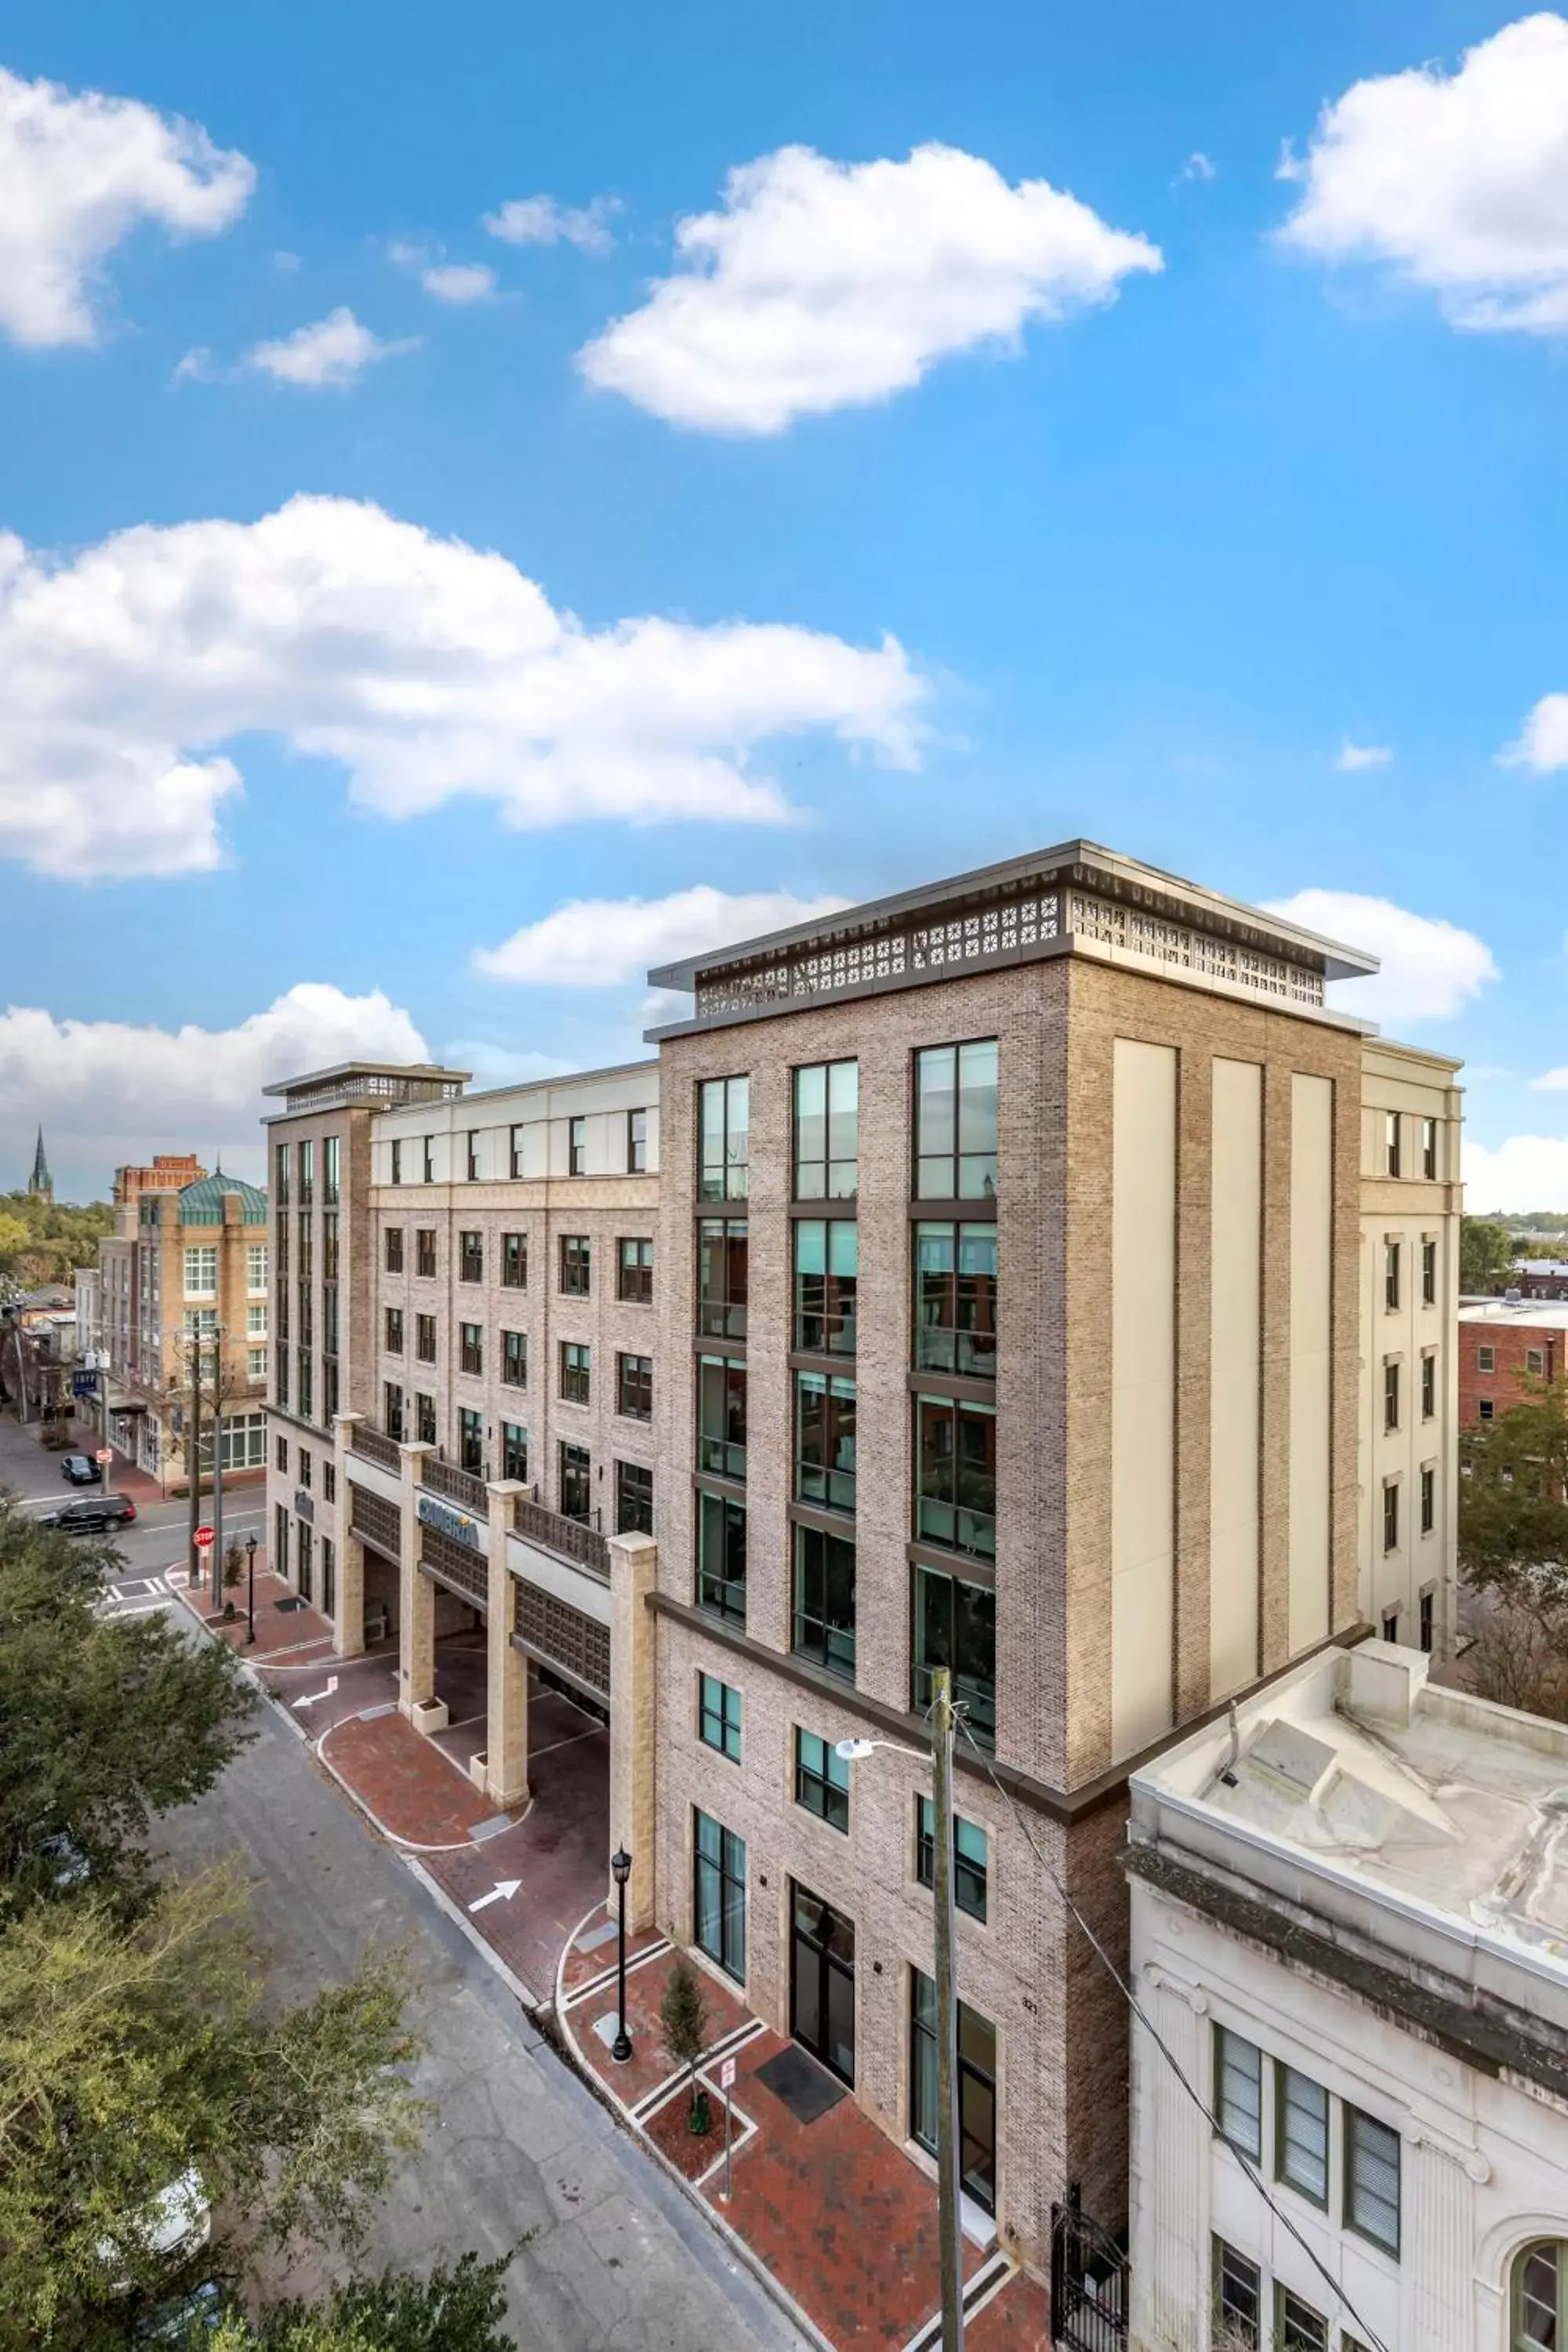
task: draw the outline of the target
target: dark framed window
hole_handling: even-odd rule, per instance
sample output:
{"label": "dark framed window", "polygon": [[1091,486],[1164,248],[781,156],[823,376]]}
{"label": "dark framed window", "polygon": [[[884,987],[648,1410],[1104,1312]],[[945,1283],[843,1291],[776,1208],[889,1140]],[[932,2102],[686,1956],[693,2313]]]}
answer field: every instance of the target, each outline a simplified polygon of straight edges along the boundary
{"label": "dark framed window", "polygon": [[617,1533],[637,1532],[649,1534],[653,1533],[653,1471],[646,1465],[617,1460],[616,1464],[616,1522]]}
{"label": "dark framed window", "polygon": [[1428,1352],[1421,1359],[1421,1413],[1423,1419],[1429,1420],[1435,1417],[1436,1410],[1436,1356]]}
{"label": "dark framed window", "polygon": [[477,1409],[464,1408],[459,1411],[458,1423],[459,1464],[464,1470],[477,1475],[484,1474],[482,1415]]}
{"label": "dark framed window", "polygon": [[527,1429],[521,1425],[504,1422],[501,1425],[501,1474],[504,1479],[529,1483],[529,1441]]}
{"label": "dark framed window", "polygon": [[[953,1820],[953,1897],[956,1907],[984,1923],[988,1906],[988,1834],[983,1828],[955,1814]],[[916,1825],[915,1853],[916,1878],[921,1885],[935,1889],[934,1807],[931,1799],[917,1794],[915,1804]]]}
{"label": "dark framed window", "polygon": [[1568,2339],[1568,2244],[1561,2241],[1541,2241],[1525,2247],[1514,2259],[1510,2283],[1510,2352],[1556,2352]]}
{"label": "dark framed window", "polygon": [[466,1374],[478,1376],[483,1373],[483,1327],[477,1323],[464,1322],[459,1324],[459,1370]]}
{"label": "dark framed window", "polygon": [[1399,1545],[1399,1486],[1396,1480],[1388,1480],[1383,1487],[1383,1548],[1385,1553],[1395,1551]]}
{"label": "dark framed window", "polygon": [[422,1181],[427,1184],[435,1181],[435,1138],[428,1134],[422,1137]]}
{"label": "dark framed window", "polygon": [[592,1482],[591,1461],[587,1448],[563,1442],[559,1447],[560,1512],[564,1517],[586,1523],[592,1517]]}
{"label": "dark framed window", "polygon": [[653,1412],[653,1358],[642,1355],[620,1353],[617,1357],[617,1412],[625,1417],[650,1422]]}
{"label": "dark framed window", "polygon": [[322,1487],[323,1498],[330,1503],[336,1500],[336,1466],[329,1461],[322,1461]]}
{"label": "dark framed window", "polygon": [[403,1181],[403,1144],[401,1139],[394,1138],[390,1144],[390,1182],[395,1186]]}
{"label": "dark framed window", "polygon": [[1263,2059],[1259,2048],[1230,2029],[1215,2024],[1213,2036],[1213,2108],[1222,2137],[1257,2161],[1262,2161]]}
{"label": "dark framed window", "polygon": [[740,1764],[742,1754],[742,1700],[741,1691],[705,1673],[698,1674],[698,1727],[700,1741]]}
{"label": "dark framed window", "polygon": [[648,1113],[645,1108],[627,1111],[626,1172],[645,1172],[648,1166]]}
{"label": "dark framed window", "polygon": [[1438,1130],[1436,1118],[1424,1118],[1421,1122],[1421,1158],[1423,1178],[1436,1180],[1438,1174]]}
{"label": "dark framed window", "polygon": [[416,1317],[416,1355],[418,1361],[433,1364],[437,1361],[437,1318],[433,1314],[418,1313]]}
{"label": "dark framed window", "polygon": [[335,1564],[335,1548],[331,1538],[323,1534],[321,1540],[321,1610],[328,1618],[335,1618],[336,1591]]}
{"label": "dark framed window", "polygon": [[387,1273],[401,1274],[404,1269],[404,1232],[401,1226],[386,1228],[384,1232],[384,1265]]}
{"label": "dark framed window", "polygon": [[527,1238],[524,1234],[512,1232],[501,1234],[501,1258],[500,1279],[502,1286],[519,1289],[526,1288],[527,1280]]}
{"label": "dark framed window", "polygon": [[313,1417],[313,1358],[306,1347],[297,1349],[296,1360],[297,1391],[297,1409],[301,1418],[308,1420]]}
{"label": "dark framed window", "polygon": [[744,1842],[699,1809],[694,1813],[693,1942],[737,1982],[744,1983],[746,1962],[746,1847]]}
{"label": "dark framed window", "polygon": [[923,1199],[994,1198],[997,1186],[998,1089],[998,1045],[995,1038],[921,1050],[915,1058],[916,1197]]}
{"label": "dark framed window", "polygon": [[384,1351],[402,1355],[405,1345],[404,1310],[400,1307],[388,1307],[384,1310]]}
{"label": "dark framed window", "polygon": [[483,1235],[480,1231],[464,1230],[459,1234],[458,1280],[465,1283],[481,1283],[484,1277]]}
{"label": "dark framed window", "polygon": [[702,1355],[698,1360],[698,1466],[704,1471],[742,1482],[747,1475],[747,1376],[744,1363],[727,1357]]}
{"label": "dark framed window", "polygon": [[527,1336],[523,1333],[503,1329],[501,1333],[502,1346],[501,1378],[503,1384],[522,1387],[527,1383]]}
{"label": "dark framed window", "polygon": [[275,1442],[275,1452],[276,1466],[279,1472],[286,1474],[289,1467],[289,1442],[286,1436],[279,1435]]}
{"label": "dark framed window", "polygon": [[858,1223],[852,1218],[826,1220],[801,1219],[795,1223],[795,1346],[803,1352],[850,1355],[855,1353],[858,1281]]}
{"label": "dark framed window", "polygon": [[1276,2309],[1274,2352],[1329,2352],[1328,2325],[1325,2317],[1288,2287],[1277,2283],[1275,2291]]}
{"label": "dark framed window", "polygon": [[1319,2206],[1326,2208],[1328,2201],[1329,2136],[1328,2095],[1323,2086],[1296,2070],[1277,2061],[1274,2067],[1275,2100],[1275,2176]]}
{"label": "dark framed window", "polygon": [[466,1175],[468,1181],[478,1181],[479,1177],[479,1130],[468,1130],[466,1136]]}
{"label": "dark framed window", "polygon": [[1434,1239],[1424,1239],[1421,1245],[1422,1275],[1422,1297],[1424,1305],[1434,1306],[1437,1303],[1437,1242]]}
{"label": "dark framed window", "polygon": [[1395,1110],[1384,1113],[1384,1151],[1385,1175],[1397,1179],[1401,1174],[1401,1117]]}
{"label": "dark framed window", "polygon": [[916,1532],[919,1538],[989,1559],[995,1556],[995,1407],[966,1401],[922,1394],[916,1399]]}
{"label": "dark framed window", "polygon": [[388,1437],[402,1442],[404,1435],[404,1391],[401,1384],[390,1381],[384,1383],[384,1431]]}
{"label": "dark framed window", "polygon": [[569,1118],[568,1139],[568,1158],[569,1174],[574,1178],[587,1174],[587,1118],[584,1116],[575,1116]]}
{"label": "dark framed window", "polygon": [[300,1446],[298,1450],[298,1472],[300,1486],[309,1492],[312,1486],[312,1458],[306,1447]]}
{"label": "dark framed window", "polygon": [[434,1394],[416,1391],[415,1400],[416,1443],[433,1445],[437,1443],[437,1408]]}
{"label": "dark framed window", "polygon": [[275,1146],[274,1163],[273,1206],[278,1207],[289,1207],[290,1201],[290,1180],[291,1149],[286,1142]]}
{"label": "dark framed window", "polygon": [[591,1397],[591,1349],[588,1343],[562,1342],[560,1346],[560,1395],[563,1400],[586,1405]]}
{"label": "dark framed window", "polygon": [[560,1241],[560,1290],[563,1295],[586,1297],[590,1295],[592,1246],[590,1237],[585,1235],[563,1235]]}
{"label": "dark framed window", "polygon": [[1401,1264],[1402,1253],[1400,1244],[1396,1242],[1385,1243],[1384,1255],[1384,1288],[1385,1310],[1396,1310],[1400,1307],[1402,1292]]}
{"label": "dark framed window", "polygon": [[951,1671],[954,1702],[965,1708],[968,1726],[978,1741],[991,1741],[994,1735],[994,1591],[917,1562],[912,1567],[911,1701],[921,1714],[931,1706],[931,1670],[942,1665]]}
{"label": "dark framed window", "polygon": [[748,1264],[749,1226],[744,1220],[705,1218],[698,1220],[697,1328],[699,1336],[740,1340],[747,1335]]}
{"label": "dark framed window", "polygon": [[310,1138],[300,1140],[298,1147],[298,1202],[300,1207],[310,1206],[313,1201],[314,1144]]}
{"label": "dark framed window", "polygon": [[699,1086],[699,1197],[703,1200],[744,1199],[749,1192],[749,1078],[743,1076],[703,1081]]}
{"label": "dark framed window", "polygon": [[849,1825],[849,1767],[828,1742],[796,1727],[795,1736],[795,1802],[847,1835]]}
{"label": "dark framed window", "polygon": [[[989,2021],[961,2000],[958,2004],[957,2036],[960,2175],[963,2190],[987,2212],[994,2211],[995,2200],[996,2051],[994,2028]],[[911,1968],[910,2045],[910,2136],[933,2155],[938,2146],[938,2105],[937,1999],[934,1979]]]}
{"label": "dark framed window", "polygon": [[437,1274],[437,1234],[435,1229],[420,1228],[416,1230],[416,1276],[420,1278],[435,1278]]}
{"label": "dark framed window", "polygon": [[1420,1649],[1429,1654],[1435,1646],[1435,1592],[1428,1589],[1418,1596],[1418,1639]]}
{"label": "dark framed window", "polygon": [[338,1205],[341,1193],[341,1138],[331,1134],[322,1140],[323,1203],[329,1206]]}
{"label": "dark framed window", "polygon": [[273,1368],[276,1403],[281,1408],[288,1409],[289,1402],[289,1357],[287,1348],[275,1345],[273,1351]]}
{"label": "dark framed window", "polygon": [[338,1359],[334,1356],[325,1356],[322,1362],[322,1375],[323,1388],[321,1418],[323,1426],[331,1429],[340,1410],[339,1372]]}
{"label": "dark framed window", "polygon": [[1401,2145],[1398,2131],[1349,2105],[1342,2107],[1343,2220],[1346,2226],[1398,2260],[1401,2249]]}
{"label": "dark framed window", "polygon": [[794,1197],[798,1200],[855,1197],[858,1186],[858,1061],[846,1060],[804,1066],[795,1072],[794,1102],[795,1124]]}
{"label": "dark framed window", "polygon": [[[1420,1474],[1420,1532],[1424,1535],[1433,1533],[1436,1523],[1436,1469],[1432,1465],[1423,1465]],[[1422,1645],[1429,1648],[1429,1643]]]}
{"label": "dark framed window", "polygon": [[510,1177],[515,1180],[521,1179],[524,1173],[524,1129],[522,1126],[514,1124],[509,1129],[509,1166]]}
{"label": "dark framed window", "polygon": [[623,1302],[652,1305],[653,1296],[654,1243],[651,1237],[620,1237],[617,1242],[617,1296]]}
{"label": "dark framed window", "polygon": [[914,1230],[914,1287],[915,1368],[972,1378],[995,1377],[998,1246],[994,1223],[919,1223]]}
{"label": "dark framed window", "polygon": [[1384,1365],[1384,1428],[1386,1433],[1397,1430],[1400,1424],[1400,1381],[1401,1366],[1396,1362],[1388,1362]]}
{"label": "dark framed window", "polygon": [[284,1506],[277,1504],[274,1507],[274,1538],[271,1565],[279,1576],[287,1580],[289,1572],[289,1538],[290,1523],[288,1512]]}
{"label": "dark framed window", "polygon": [[1213,2238],[1211,2263],[1213,2317],[1215,2336],[1227,2333],[1232,2343],[1254,2352],[1259,2347],[1262,2313],[1262,2280],[1258,2265],[1217,2237]]}
{"label": "dark framed window", "polygon": [[792,1648],[853,1683],[856,1665],[856,1548],[853,1540],[798,1523],[794,1529],[794,1597]]}
{"label": "dark framed window", "polygon": [[697,1606],[743,1628],[746,1619],[746,1519],[744,1504],[730,1496],[701,1491],[697,1497],[698,1524]]}
{"label": "dark framed window", "polygon": [[340,1264],[339,1218],[336,1213],[324,1211],[321,1219],[321,1275],[324,1283],[335,1284],[339,1278]]}
{"label": "dark framed window", "polygon": [[798,1500],[852,1514],[856,1506],[856,1446],[857,1386],[852,1377],[798,1370],[795,1376],[795,1490]]}

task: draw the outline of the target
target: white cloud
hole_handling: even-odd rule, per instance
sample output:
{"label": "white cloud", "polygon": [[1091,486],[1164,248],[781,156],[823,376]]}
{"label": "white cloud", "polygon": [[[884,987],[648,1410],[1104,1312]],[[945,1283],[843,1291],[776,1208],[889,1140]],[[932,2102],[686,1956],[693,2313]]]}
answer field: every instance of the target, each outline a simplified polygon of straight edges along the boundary
{"label": "white cloud", "polygon": [[1357,772],[1373,770],[1389,764],[1394,757],[1391,747],[1357,744],[1347,737],[1343,740],[1334,761],[1336,769],[1343,772]]}
{"label": "white cloud", "polygon": [[452,1043],[442,1057],[446,1066],[469,1072],[477,1089],[527,1084],[569,1073],[576,1066],[565,1059],[533,1050],[508,1048],[485,1040],[461,1040]]}
{"label": "white cloud", "polygon": [[232,1028],[216,1030],[188,1024],[174,1030],[117,1022],[57,1018],[42,1009],[13,1007],[0,1013],[0,1139],[10,1138],[6,1157],[11,1161],[41,1119],[52,1153],[61,1161],[101,1168],[104,1181],[111,1157],[146,1159],[153,1151],[255,1152],[263,1084],[353,1057],[395,1061],[427,1060],[426,1045],[409,1013],[377,990],[354,997],[328,983],[300,982]]}
{"label": "white cloud", "polygon": [[1203,183],[1214,180],[1217,169],[1212,159],[1202,151],[1193,151],[1177,176],[1177,184],[1194,182]]}
{"label": "white cloud", "polygon": [[1379,956],[1383,968],[1374,978],[1332,983],[1332,1003],[1337,1008],[1384,1023],[1414,1023],[1450,1018],[1500,974],[1489,950],[1478,937],[1445,920],[1416,915],[1384,898],[1310,887],[1283,900],[1267,902],[1269,911],[1331,939]]}
{"label": "white cloud", "polygon": [[800,626],[630,618],[591,632],[500,554],[439,539],[367,503],[301,496],[253,524],[216,520],[126,530],[68,560],[36,555],[0,530],[0,851],[66,877],[204,870],[221,862],[216,812],[242,781],[224,745],[247,731],[274,733],[298,753],[342,763],[356,803],[395,818],[426,812],[459,794],[496,801],[509,824],[530,827],[600,819],[785,822],[789,807],[754,758],[770,740],[822,730],[893,767],[918,764],[930,689],[894,639],[866,648]]}
{"label": "white cloud", "polygon": [[481,264],[439,263],[425,268],[421,273],[420,282],[425,291],[436,299],[455,305],[466,305],[490,299],[496,289],[496,274],[489,267]]}
{"label": "white cloud", "polygon": [[177,383],[187,381],[210,382],[215,380],[220,372],[213,352],[206,346],[195,346],[186,352],[173,371],[172,381]]}
{"label": "white cloud", "polygon": [[1568,767],[1568,693],[1555,692],[1541,698],[1526,717],[1519,738],[1498,756],[1502,765],[1525,767],[1539,775]]}
{"label": "white cloud", "polygon": [[1521,1135],[1510,1138],[1495,1149],[1485,1147],[1467,1136],[1463,1149],[1463,1172],[1467,1209],[1475,1215],[1490,1212],[1568,1211],[1568,1139]]}
{"label": "white cloud", "polygon": [[781,431],[798,416],[880,400],[917,383],[937,358],[982,344],[1016,351],[1025,325],[1112,299],[1124,275],[1163,268],[1161,252],[1144,238],[1115,231],[1081,203],[1041,180],[1009,185],[988,162],[944,145],[925,144],[904,160],[841,165],[803,146],[787,147],[730,173],[721,210],[681,219],[675,234],[680,270],[655,284],[645,306],[617,320],[578,354],[585,377],[671,422],[714,431],[762,435]]}
{"label": "white cloud", "polygon": [[801,899],[784,892],[728,893],[701,884],[658,900],[583,900],[571,902],[516,933],[497,948],[475,950],[474,966],[490,977],[525,984],[580,988],[607,988],[642,978],[647,968],[700,951],[759,936],[830,913],[849,903],[840,897]]}
{"label": "white cloud", "polygon": [[504,202],[496,211],[483,216],[482,226],[496,238],[516,246],[571,244],[580,250],[598,254],[611,250],[615,241],[607,225],[621,206],[616,198],[597,197],[583,208],[563,207],[551,195],[542,194]]}
{"label": "white cloud", "polygon": [[242,212],[255,184],[255,168],[241,153],[219,151],[200,126],[160,115],[145,104],[91,91],[75,93],[47,80],[24,81],[0,68],[0,330],[26,347],[90,343],[96,337],[89,289],[107,255],[142,222],[154,222],[174,234],[213,235],[226,227]]}
{"label": "white cloud", "polygon": [[1469,50],[1453,74],[1434,63],[1358,82],[1323,110],[1304,160],[1285,154],[1280,175],[1299,182],[1303,193],[1279,235],[1298,249],[1331,261],[1382,261],[1405,281],[1435,293],[1446,318],[1460,329],[1559,331],[1568,327],[1568,19],[1542,12],[1518,20]]}
{"label": "white cloud", "polygon": [[[1528,1081],[1531,1091],[1568,1091],[1568,1066],[1561,1066],[1550,1069]],[[1471,1075],[1467,1071],[1467,1078]]]}
{"label": "white cloud", "polygon": [[363,326],[349,307],[340,306],[321,320],[302,327],[280,340],[258,343],[246,356],[246,366],[270,375],[275,381],[303,388],[337,388],[353,383],[367,366],[416,347],[417,339],[384,342]]}

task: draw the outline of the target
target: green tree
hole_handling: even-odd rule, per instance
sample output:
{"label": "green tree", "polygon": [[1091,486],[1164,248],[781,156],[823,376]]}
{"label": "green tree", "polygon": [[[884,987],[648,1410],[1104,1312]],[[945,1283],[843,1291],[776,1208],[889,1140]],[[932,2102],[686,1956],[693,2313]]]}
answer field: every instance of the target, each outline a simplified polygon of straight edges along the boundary
{"label": "green tree", "polygon": [[[132,2320],[212,2273],[239,2275],[259,2254],[286,2255],[304,2243],[363,2247],[368,2201],[390,2182],[397,2155],[416,2143],[418,2109],[401,2074],[417,2051],[401,2019],[406,1987],[400,1959],[374,1956],[346,1982],[295,2006],[269,2006],[237,1871],[227,1866],[186,1884],[162,1884],[131,1919],[89,1891],[21,1910],[0,1937],[0,2351],[104,2352],[124,2345]],[[150,2233],[162,2193],[194,2169],[216,2216],[211,2243],[159,2250]]]}
{"label": "green tree", "polygon": [[110,1619],[100,1613],[103,1572],[113,1549],[44,1528],[0,1491],[0,1929],[11,1904],[53,1887],[59,1864],[49,1860],[46,1841],[68,1836],[89,1862],[97,1885],[132,1896],[148,1884],[142,1843],[154,1815],[203,1794],[249,1737],[245,1726],[256,1702],[231,1652],[219,1643],[193,1643],[160,1612]]}
{"label": "green tree", "polygon": [[712,2123],[707,2093],[697,2084],[696,2071],[706,2043],[708,2022],[706,2004],[697,1975],[684,1956],[678,1956],[668,1978],[660,2004],[661,2037],[665,2050],[675,2063],[687,2069],[691,2087],[689,2126],[695,2135],[706,2134]]}
{"label": "green tree", "polygon": [[1461,1223],[1459,1282],[1462,1292],[1488,1294],[1505,1283],[1518,1255],[1515,1239],[1505,1224],[1487,1218],[1464,1216]]}
{"label": "green tree", "polygon": [[114,1210],[107,1202],[79,1205],[47,1202],[21,1191],[0,1195],[0,1275],[8,1275],[26,1288],[50,1281],[68,1282],[75,1266],[96,1264],[99,1239],[114,1230]]}
{"label": "green tree", "polygon": [[1468,1431],[1461,1437],[1458,1546],[1459,1567],[1471,1585],[1521,1603],[1568,1604],[1568,1380],[1567,1374],[1550,1383],[1529,1382],[1520,1399],[1496,1418]]}
{"label": "green tree", "polygon": [[293,2300],[273,2306],[257,2322],[231,2314],[215,2333],[195,2338],[211,2352],[512,2352],[514,2338],[503,2325],[505,2296],[501,2283],[509,2257],[484,2263],[471,2252],[452,2264],[437,2263],[426,2280],[389,2269],[377,2280],[356,2281],[334,2288],[317,2302]]}

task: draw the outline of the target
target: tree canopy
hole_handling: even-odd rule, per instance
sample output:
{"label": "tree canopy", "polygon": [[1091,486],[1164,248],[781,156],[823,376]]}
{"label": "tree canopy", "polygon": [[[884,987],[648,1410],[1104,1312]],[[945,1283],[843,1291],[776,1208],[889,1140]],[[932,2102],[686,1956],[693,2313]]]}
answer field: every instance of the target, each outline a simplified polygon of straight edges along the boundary
{"label": "tree canopy", "polygon": [[9,1276],[26,1289],[51,1281],[68,1282],[75,1267],[96,1264],[100,1238],[114,1231],[114,1210],[109,1202],[77,1205],[49,1202],[23,1191],[0,1194],[0,1276]]}
{"label": "tree canopy", "polygon": [[389,2270],[376,2280],[359,2280],[336,2287],[316,2302],[290,2301],[275,2305],[257,2323],[231,2314],[205,2342],[212,2352],[511,2352],[514,2338],[501,2324],[506,2300],[500,2284],[508,2257],[485,2263],[470,2252],[453,2264],[437,2263],[426,2280]]}
{"label": "tree canopy", "polygon": [[1519,1252],[1515,1237],[1504,1223],[1481,1217],[1464,1216],[1461,1221],[1459,1280],[1461,1291],[1487,1293],[1504,1281],[1511,1270]]}
{"label": "tree canopy", "polygon": [[1499,1591],[1512,1600],[1560,1604],[1568,1601],[1568,1375],[1552,1382],[1530,1382],[1520,1401],[1496,1418],[1465,1433],[1461,1439],[1458,1549],[1461,1570],[1472,1585]]}

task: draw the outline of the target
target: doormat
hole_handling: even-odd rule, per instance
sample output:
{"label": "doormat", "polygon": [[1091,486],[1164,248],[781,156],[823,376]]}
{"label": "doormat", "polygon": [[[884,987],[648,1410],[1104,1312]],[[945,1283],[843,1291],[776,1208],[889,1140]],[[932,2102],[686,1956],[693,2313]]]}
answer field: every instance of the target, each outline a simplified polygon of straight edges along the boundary
{"label": "doormat", "polygon": [[275,1600],[274,1608],[280,1612],[287,1613],[297,1611],[306,1605],[297,1594]]}
{"label": "doormat", "polygon": [[796,2120],[809,2126],[834,2107],[846,2096],[845,2086],[799,2045],[791,2043],[756,2069],[755,2078],[777,2096]]}

